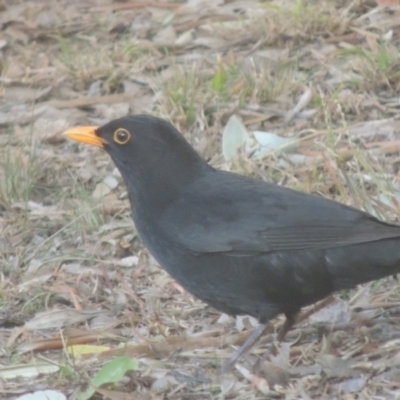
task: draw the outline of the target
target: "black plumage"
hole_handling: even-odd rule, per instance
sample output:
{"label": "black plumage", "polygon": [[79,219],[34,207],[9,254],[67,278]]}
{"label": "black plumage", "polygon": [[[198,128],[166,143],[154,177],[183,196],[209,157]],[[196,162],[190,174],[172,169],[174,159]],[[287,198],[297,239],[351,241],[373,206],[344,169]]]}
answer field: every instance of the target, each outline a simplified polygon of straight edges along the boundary
{"label": "black plumage", "polygon": [[172,125],[161,119],[150,116],[138,115],[115,120],[99,128],[91,127],[73,128],[65,133],[73,139],[103,147],[110,155],[121,173],[128,190],[134,222],[144,243],[163,268],[190,292],[220,311],[233,315],[246,314],[254,316],[263,324],[283,312],[292,323],[294,317],[302,307],[313,303],[338,290],[351,288],[358,284],[395,274],[400,270],[400,227],[382,222],[369,214],[348,206],[324,198],[303,193],[236,174],[215,169],[207,164]]}

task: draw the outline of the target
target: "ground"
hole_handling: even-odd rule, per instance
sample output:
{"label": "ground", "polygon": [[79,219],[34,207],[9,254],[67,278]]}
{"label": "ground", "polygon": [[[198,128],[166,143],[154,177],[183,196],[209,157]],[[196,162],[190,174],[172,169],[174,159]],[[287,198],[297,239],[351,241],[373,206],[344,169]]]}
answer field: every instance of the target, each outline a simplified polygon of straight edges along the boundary
{"label": "ground", "polygon": [[[337,294],[329,305],[295,326],[282,344],[276,344],[275,335],[284,318],[272,320],[270,332],[233,371],[221,377],[218,373],[222,364],[257,323],[246,317],[234,319],[221,314],[189,295],[158,266],[140,242],[132,222],[125,188],[109,157],[99,149],[66,141],[61,132],[76,125],[98,125],[127,114],[148,113],[170,120],[212,165],[360,207],[387,221],[398,222],[400,197],[399,171],[400,159],[400,10],[395,1],[331,1],[327,0],[245,1],[226,0],[150,1],[74,0],[40,1],[2,0],[0,8],[0,398],[16,399],[23,395],[52,389],[47,398],[62,398],[159,399],[304,399],[319,398],[356,399],[400,398],[400,361],[399,352],[400,292],[396,279],[389,278]],[[291,142],[291,146],[261,152],[256,131],[272,133]],[[247,146],[232,139],[231,133],[245,130]]]}

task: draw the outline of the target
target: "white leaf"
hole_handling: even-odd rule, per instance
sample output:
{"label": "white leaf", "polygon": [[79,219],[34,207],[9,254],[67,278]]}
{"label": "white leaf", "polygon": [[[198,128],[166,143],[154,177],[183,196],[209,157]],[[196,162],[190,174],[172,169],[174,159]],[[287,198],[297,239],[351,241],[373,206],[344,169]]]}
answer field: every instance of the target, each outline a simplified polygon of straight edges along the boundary
{"label": "white leaf", "polygon": [[57,390],[38,390],[37,392],[26,394],[15,399],[16,400],[67,400],[67,399],[62,393]]}
{"label": "white leaf", "polygon": [[44,391],[38,391],[20,396],[20,397],[16,398],[16,400],[66,400],[66,396],[62,393],[58,391],[54,390],[46,390]]}
{"label": "white leaf", "polygon": [[277,135],[273,133],[261,131],[254,131],[253,133],[256,140],[255,150],[252,156],[254,158],[260,158],[274,151],[287,152],[289,153],[294,151],[297,147],[297,143],[295,142],[293,138],[284,138]]}
{"label": "white leaf", "polygon": [[111,189],[113,190],[117,187],[119,183],[117,179],[112,175],[109,175],[103,179],[103,183]]}
{"label": "white leaf", "polygon": [[240,120],[236,115],[232,115],[228,121],[223,131],[222,140],[222,149],[225,160],[230,160],[237,155],[237,152],[240,147],[243,146],[247,139],[248,135],[246,129]]}
{"label": "white leaf", "polygon": [[117,263],[118,266],[125,267],[130,268],[128,267],[133,267],[138,265],[139,259],[137,256],[129,256],[119,260]]}

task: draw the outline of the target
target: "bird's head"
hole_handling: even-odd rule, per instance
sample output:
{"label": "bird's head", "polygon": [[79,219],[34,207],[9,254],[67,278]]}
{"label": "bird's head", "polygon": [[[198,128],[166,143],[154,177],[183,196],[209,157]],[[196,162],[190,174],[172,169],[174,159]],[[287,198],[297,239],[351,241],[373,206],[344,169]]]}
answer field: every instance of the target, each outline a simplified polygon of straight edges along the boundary
{"label": "bird's head", "polygon": [[205,170],[211,168],[196,152],[179,132],[168,122],[162,119],[146,115],[133,115],[135,116],[124,117],[114,120],[100,127],[92,126],[80,126],[68,130],[63,134],[72,140],[100,147],[107,151],[121,173],[131,195],[138,190],[154,191],[158,185],[158,191],[170,192],[179,189],[203,174]]}

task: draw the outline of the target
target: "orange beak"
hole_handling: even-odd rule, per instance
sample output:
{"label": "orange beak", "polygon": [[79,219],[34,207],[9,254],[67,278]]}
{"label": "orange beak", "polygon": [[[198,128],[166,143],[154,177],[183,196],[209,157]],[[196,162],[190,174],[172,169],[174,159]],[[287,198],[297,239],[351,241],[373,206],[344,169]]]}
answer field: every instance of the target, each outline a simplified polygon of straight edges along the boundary
{"label": "orange beak", "polygon": [[72,128],[63,133],[63,135],[71,139],[79,142],[96,146],[103,148],[106,143],[106,141],[96,135],[96,131],[98,127],[94,126],[82,126],[78,127]]}

